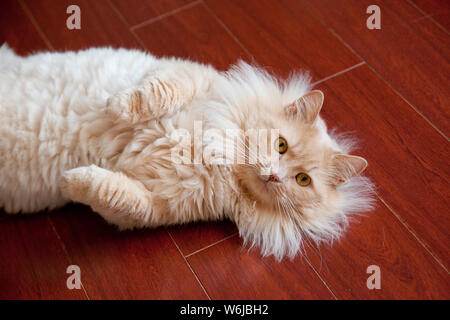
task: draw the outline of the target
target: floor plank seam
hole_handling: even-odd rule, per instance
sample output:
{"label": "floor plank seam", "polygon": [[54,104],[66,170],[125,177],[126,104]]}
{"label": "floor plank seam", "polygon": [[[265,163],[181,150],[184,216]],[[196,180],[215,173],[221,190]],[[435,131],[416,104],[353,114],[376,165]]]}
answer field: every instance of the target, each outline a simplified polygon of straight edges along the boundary
{"label": "floor plank seam", "polygon": [[107,0],[110,6],[115,13],[124,24],[128,30],[136,40],[139,44],[144,50],[148,50],[143,42],[137,35],[133,30],[131,30],[130,26],[123,15],[120,11],[114,4],[111,0]]}
{"label": "floor plank seam", "polygon": [[424,18],[428,18],[439,28],[447,34],[450,34],[449,30],[448,30],[442,25],[433,18],[433,14],[432,13],[428,13],[415,4],[414,2],[410,0],[406,0],[409,4],[420,12],[420,13],[424,15],[423,19]]}
{"label": "floor plank seam", "polygon": [[411,109],[412,109],[420,116],[435,130],[449,142],[449,138],[445,135],[443,131],[442,131],[430,120],[419,110],[410,102],[396,89],[383,77],[373,68],[370,64],[366,63],[369,69],[377,75],[389,88],[405,102],[406,102]]}
{"label": "floor plank seam", "polygon": [[248,56],[250,58],[254,61],[256,61],[254,57],[250,52],[237,37],[232,32],[226,25],[203,0],[201,0],[201,1],[203,5],[207,10],[210,14],[216,21],[228,34],[238,45]]}
{"label": "floor plank seam", "polygon": [[328,284],[326,282],[324,279],[315,268],[309,259],[305,256],[305,259],[316,275],[329,291],[331,293],[335,300],[339,300]]}
{"label": "floor plank seam", "polygon": [[228,236],[227,236],[222,239],[212,243],[204,247],[186,255],[184,256],[187,258],[191,256],[200,252],[204,251],[204,250],[216,245],[233,237],[239,234],[236,232],[232,234]]}
{"label": "floor plank seam", "polygon": [[387,208],[394,216],[406,229],[416,240],[434,259],[448,274],[450,272],[449,271],[442,261],[439,258],[423,241],[423,240],[419,238],[413,229],[395,212],[392,207],[388,205],[386,201],[377,193],[377,196],[379,199]]}
{"label": "floor plank seam", "polygon": [[190,8],[200,4],[203,1],[199,0],[196,0],[180,7],[174,9],[162,14],[144,21],[140,23],[130,26],[130,30],[134,31],[135,30],[166,18]]}
{"label": "floor plank seam", "polygon": [[365,61],[361,61],[361,62],[350,67],[344,69],[331,75],[321,79],[311,84],[312,88],[313,87],[323,82],[336,77],[361,66],[366,64],[366,62]]}
{"label": "floor plank seam", "polygon": [[39,25],[37,21],[34,17],[31,11],[23,0],[18,0],[19,3],[25,13],[27,17],[38,33],[48,48],[49,49],[53,51],[55,50],[53,46]]}
{"label": "floor plank seam", "polygon": [[208,300],[212,300],[210,296],[195,272],[190,264],[187,260],[187,259],[183,254],[181,250],[175,240],[172,236],[170,232],[167,229],[166,231],[167,233],[171,239],[173,243],[184,260],[186,264],[195,278],[205,294],[207,296]]}
{"label": "floor plank seam", "polygon": [[[437,22],[434,18],[435,14],[430,14],[428,15],[423,17],[425,21],[425,19],[431,20],[434,24],[448,35],[450,35],[450,31]],[[415,20],[414,22],[416,22]]]}
{"label": "floor plank seam", "polygon": [[435,130],[441,135],[449,142],[449,138],[433,123],[409,101],[383,77],[375,70],[375,68],[365,61],[366,60],[355,51],[339,34],[314,12],[312,12],[317,19],[344,45],[354,54],[363,61],[365,62],[369,69],[373,72],[396,94],[404,101],[417,113]]}
{"label": "floor plank seam", "polygon": [[[48,216],[47,219],[58,240],[59,243],[69,263],[70,264],[74,264],[72,256],[70,255],[64,242],[60,236],[51,218],[51,217]],[[88,300],[91,300],[89,295],[82,281],[80,281],[80,283],[84,292],[85,295]]]}

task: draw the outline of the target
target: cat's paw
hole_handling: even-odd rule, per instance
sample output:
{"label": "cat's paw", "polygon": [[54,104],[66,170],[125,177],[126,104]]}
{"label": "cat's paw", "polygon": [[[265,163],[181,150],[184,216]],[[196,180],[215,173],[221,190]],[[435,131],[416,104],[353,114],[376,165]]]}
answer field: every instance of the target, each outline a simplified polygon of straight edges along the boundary
{"label": "cat's paw", "polygon": [[126,118],[128,117],[127,106],[128,102],[127,101],[127,96],[128,96],[125,91],[124,93],[119,93],[109,97],[106,102],[106,112],[107,114],[117,118]]}
{"label": "cat's paw", "polygon": [[129,122],[135,122],[140,120],[141,118],[149,116],[149,110],[147,103],[147,97],[141,89],[128,89],[119,93],[108,98],[106,104],[106,113],[113,116],[113,117],[128,121]]}
{"label": "cat's paw", "polygon": [[95,175],[99,168],[93,165],[90,166],[80,167],[63,172],[59,185],[61,191],[64,196],[74,201],[86,203],[92,190],[92,182]]}

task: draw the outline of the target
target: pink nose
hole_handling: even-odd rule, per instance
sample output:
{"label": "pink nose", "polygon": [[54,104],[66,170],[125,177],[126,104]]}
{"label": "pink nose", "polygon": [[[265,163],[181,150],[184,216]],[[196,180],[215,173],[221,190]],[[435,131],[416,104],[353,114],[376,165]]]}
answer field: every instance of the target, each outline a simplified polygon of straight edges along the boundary
{"label": "pink nose", "polygon": [[268,179],[268,181],[273,182],[280,182],[280,178],[275,174],[271,174]]}

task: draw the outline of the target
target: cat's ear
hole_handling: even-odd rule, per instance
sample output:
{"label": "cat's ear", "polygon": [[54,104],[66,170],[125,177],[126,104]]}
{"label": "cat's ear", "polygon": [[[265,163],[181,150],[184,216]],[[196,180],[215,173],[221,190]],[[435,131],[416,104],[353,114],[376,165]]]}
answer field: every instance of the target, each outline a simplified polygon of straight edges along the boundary
{"label": "cat's ear", "polygon": [[332,183],[337,185],[346,181],[362,173],[366,168],[368,164],[364,158],[358,156],[341,154],[337,154],[332,157],[331,171]]}
{"label": "cat's ear", "polygon": [[299,118],[306,122],[312,124],[317,118],[323,105],[324,100],[324,96],[321,90],[313,90],[295,101],[286,107],[285,110],[288,116],[291,117]]}

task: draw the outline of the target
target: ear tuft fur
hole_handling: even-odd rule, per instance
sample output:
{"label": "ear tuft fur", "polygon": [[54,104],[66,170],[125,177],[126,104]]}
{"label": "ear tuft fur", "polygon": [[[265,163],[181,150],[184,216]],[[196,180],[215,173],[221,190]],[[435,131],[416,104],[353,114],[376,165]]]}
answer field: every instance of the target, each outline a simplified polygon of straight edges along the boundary
{"label": "ear tuft fur", "polygon": [[309,124],[313,124],[317,118],[323,105],[324,99],[323,93],[319,90],[313,90],[295,101],[291,104],[286,107],[286,113],[290,116],[300,117],[304,121]]}
{"label": "ear tuft fur", "polygon": [[337,185],[350,179],[361,174],[366,168],[368,164],[364,158],[357,156],[351,155],[339,154],[332,157],[332,165],[333,183]]}

